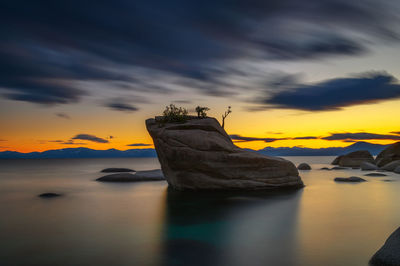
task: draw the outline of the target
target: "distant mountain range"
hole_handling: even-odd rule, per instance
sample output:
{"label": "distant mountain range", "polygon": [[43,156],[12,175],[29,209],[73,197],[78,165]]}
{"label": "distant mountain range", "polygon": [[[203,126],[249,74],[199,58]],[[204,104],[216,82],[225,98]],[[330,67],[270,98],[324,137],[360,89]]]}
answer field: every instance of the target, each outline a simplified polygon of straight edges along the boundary
{"label": "distant mountain range", "polygon": [[[21,153],[13,151],[8,151],[0,152],[0,159],[36,159],[59,158],[128,158],[151,157],[157,157],[156,153],[154,149],[132,149],[121,151],[116,149],[102,150],[96,150],[80,147],[82,148],[68,148],[41,152]],[[359,150],[367,150],[371,152],[371,154],[376,155],[389,145],[374,144],[365,142],[358,142],[346,147],[335,147],[315,149],[311,148],[293,147],[277,147],[279,148],[268,147],[255,151],[263,154],[273,156],[336,156]]]}

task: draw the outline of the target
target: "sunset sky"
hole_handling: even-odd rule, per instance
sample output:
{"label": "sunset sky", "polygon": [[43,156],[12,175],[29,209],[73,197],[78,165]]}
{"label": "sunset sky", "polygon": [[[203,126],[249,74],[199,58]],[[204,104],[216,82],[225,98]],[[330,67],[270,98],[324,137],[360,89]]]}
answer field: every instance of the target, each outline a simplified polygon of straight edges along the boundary
{"label": "sunset sky", "polygon": [[386,144],[400,141],[400,1],[338,0],[207,1],[73,1],[3,1],[0,5],[1,37],[0,48],[0,151],[10,150],[26,152],[75,147],[86,147],[96,149],[115,149],[150,148],[152,141],[145,128],[145,119],[161,114],[166,105],[173,103],[193,111],[197,105],[207,106],[211,109],[208,114],[219,119],[229,105],[233,111],[227,119],[225,128],[239,146],[251,148],[303,146],[317,148],[324,147],[347,146],[356,141]]}

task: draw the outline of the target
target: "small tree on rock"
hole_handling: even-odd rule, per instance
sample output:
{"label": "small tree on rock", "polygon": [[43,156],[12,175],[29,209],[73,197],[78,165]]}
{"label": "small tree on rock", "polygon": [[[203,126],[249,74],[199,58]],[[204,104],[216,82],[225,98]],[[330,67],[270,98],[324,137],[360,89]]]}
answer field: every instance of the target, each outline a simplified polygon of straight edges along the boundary
{"label": "small tree on rock", "polygon": [[226,110],[225,112],[222,116],[222,128],[224,128],[225,122],[225,118],[232,112],[231,110],[231,106],[228,106],[227,112]]}
{"label": "small tree on rock", "polygon": [[197,113],[198,118],[205,118],[207,117],[207,113],[205,113],[211,109],[207,107],[205,107],[197,106],[195,110]]}

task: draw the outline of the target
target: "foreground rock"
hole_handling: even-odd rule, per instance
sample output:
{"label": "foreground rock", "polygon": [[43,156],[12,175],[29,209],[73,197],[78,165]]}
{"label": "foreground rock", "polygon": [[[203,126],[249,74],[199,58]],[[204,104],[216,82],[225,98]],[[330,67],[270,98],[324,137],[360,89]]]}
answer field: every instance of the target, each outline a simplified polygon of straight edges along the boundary
{"label": "foreground rock", "polygon": [[302,164],[299,164],[297,168],[300,170],[311,170],[311,166],[309,164],[305,163],[300,163]]}
{"label": "foreground rock", "polygon": [[61,194],[50,192],[46,193],[43,193],[39,195],[38,196],[38,197],[45,198],[53,198],[61,196]]}
{"label": "foreground rock", "polygon": [[376,170],[379,169],[375,164],[368,162],[362,162],[360,165],[361,170],[366,171]]}
{"label": "foreground rock", "polygon": [[157,170],[139,171],[134,174],[128,173],[119,173],[107,175],[96,179],[97,181],[108,182],[129,182],[150,181],[156,181],[165,180],[165,178],[160,169],[155,169]]}
{"label": "foreground rock", "polygon": [[342,177],[338,177],[333,180],[336,182],[349,182],[353,183],[360,182],[366,182],[366,180],[362,178],[354,176],[353,176],[346,178]]}
{"label": "foreground rock", "polygon": [[389,146],[380,153],[378,155],[376,159],[376,162],[377,166],[381,167],[393,161],[400,160],[400,141]]}
{"label": "foreground rock", "polygon": [[302,187],[303,183],[294,164],[284,159],[262,155],[254,152],[244,150],[234,145],[232,141],[216,119],[212,118],[196,119],[191,118],[186,123],[168,123],[161,125],[157,122],[159,118],[146,120],[146,127],[153,140],[162,169],[169,185],[178,190],[196,190],[233,189],[250,190],[295,187]]}
{"label": "foreground rock", "polygon": [[384,244],[373,256],[370,261],[370,265],[379,266],[387,265],[389,266],[400,265],[400,229],[399,227],[396,231],[391,234]]}
{"label": "foreground rock", "polygon": [[386,174],[378,173],[368,173],[370,174],[366,174],[363,176],[377,177],[388,176]]}
{"label": "foreground rock", "polygon": [[103,169],[101,172],[107,173],[111,173],[126,172],[134,172],[136,171],[131,169],[125,168],[105,168],[107,169]]}
{"label": "foreground rock", "polygon": [[375,163],[375,161],[373,157],[370,153],[370,152],[366,150],[361,150],[363,151],[357,151],[349,153],[345,155],[338,156],[332,163],[343,167],[360,167],[361,163],[366,162],[373,164]]}
{"label": "foreground rock", "polygon": [[333,167],[329,170],[344,170],[348,168],[344,167],[340,167],[336,166],[334,167]]}
{"label": "foreground rock", "polygon": [[395,160],[397,161],[393,161],[385,165],[380,169],[384,170],[389,171],[394,171],[399,165],[400,167],[400,160]]}

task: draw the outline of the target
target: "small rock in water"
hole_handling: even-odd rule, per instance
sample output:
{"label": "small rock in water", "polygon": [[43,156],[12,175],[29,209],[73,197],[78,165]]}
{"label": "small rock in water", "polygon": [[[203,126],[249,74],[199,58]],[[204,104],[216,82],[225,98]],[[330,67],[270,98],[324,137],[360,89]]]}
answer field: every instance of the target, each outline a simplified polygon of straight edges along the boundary
{"label": "small rock in water", "polygon": [[111,173],[126,172],[134,172],[136,171],[131,169],[125,168],[105,168],[107,169],[103,169],[101,172],[107,173]]}
{"label": "small rock in water", "polygon": [[319,170],[331,170],[331,169],[327,167],[324,167]]}
{"label": "small rock in water", "polygon": [[391,234],[384,244],[373,256],[370,261],[370,265],[376,266],[387,265],[393,266],[398,265],[400,265],[400,229],[399,227],[396,231]]}
{"label": "small rock in water", "polygon": [[380,168],[387,171],[393,171],[398,167],[400,166],[400,160],[395,160],[397,161],[393,161],[387,164]]}
{"label": "small rock in water", "polygon": [[366,176],[377,177],[388,176],[386,174],[378,173],[370,173],[368,174],[363,175]]}
{"label": "small rock in water", "polygon": [[385,182],[395,182],[395,180],[387,179],[385,179],[381,181]]}
{"label": "small rock in water", "polygon": [[366,180],[362,178],[354,176],[353,176],[346,178],[342,177],[338,177],[333,180],[336,182],[366,182]]}
{"label": "small rock in water", "polygon": [[363,162],[360,164],[361,170],[365,171],[370,170],[377,170],[378,168],[375,164],[368,162]]}
{"label": "small rock in water", "polygon": [[50,193],[43,193],[39,195],[38,196],[38,197],[45,198],[52,198],[61,196],[61,194],[49,192]]}
{"label": "small rock in water", "polygon": [[297,168],[300,170],[311,170],[311,166],[309,164],[305,163],[300,163],[302,164],[299,164]]}
{"label": "small rock in water", "polygon": [[345,167],[341,167],[337,166],[330,169],[333,170],[343,170],[348,168]]}
{"label": "small rock in water", "polygon": [[128,173],[117,173],[104,176],[97,179],[96,178],[97,181],[108,182],[128,182],[149,181],[154,181],[165,180],[165,176],[164,178],[162,171],[159,169],[155,169],[157,170],[139,171],[134,174]]}
{"label": "small rock in water", "polygon": [[400,166],[399,166],[395,168],[394,172],[398,174],[400,174]]}

